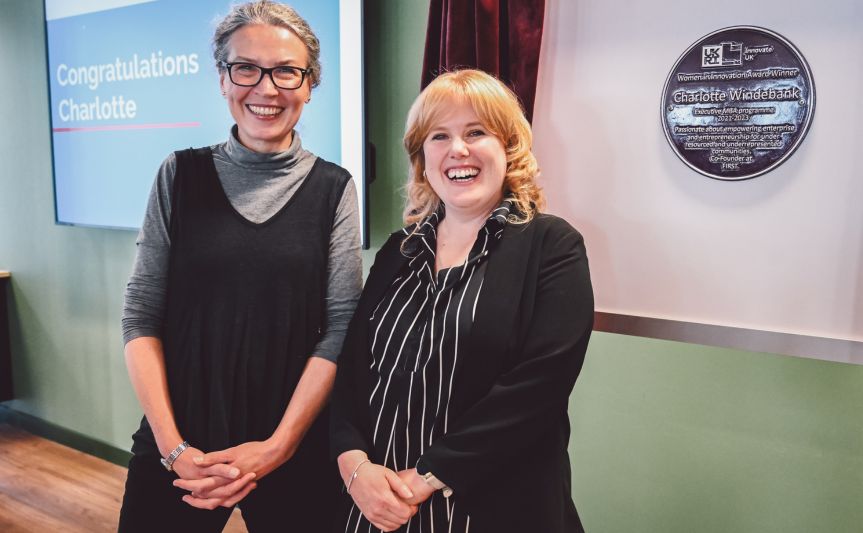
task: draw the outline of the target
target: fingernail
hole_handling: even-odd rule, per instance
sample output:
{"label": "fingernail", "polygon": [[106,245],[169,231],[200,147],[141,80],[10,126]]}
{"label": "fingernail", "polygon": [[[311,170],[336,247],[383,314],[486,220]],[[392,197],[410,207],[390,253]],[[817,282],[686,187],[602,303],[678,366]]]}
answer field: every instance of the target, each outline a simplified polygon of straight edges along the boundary
{"label": "fingernail", "polygon": [[200,464],[203,460],[203,457],[201,456],[197,456],[193,458],[193,462],[196,464]]}
{"label": "fingernail", "polygon": [[173,480],[175,481],[172,481],[172,485],[176,487],[177,485],[177,480]]}
{"label": "fingernail", "polygon": [[233,478],[236,478],[239,474],[240,473],[239,469],[235,468],[231,468],[229,471],[229,475]]}

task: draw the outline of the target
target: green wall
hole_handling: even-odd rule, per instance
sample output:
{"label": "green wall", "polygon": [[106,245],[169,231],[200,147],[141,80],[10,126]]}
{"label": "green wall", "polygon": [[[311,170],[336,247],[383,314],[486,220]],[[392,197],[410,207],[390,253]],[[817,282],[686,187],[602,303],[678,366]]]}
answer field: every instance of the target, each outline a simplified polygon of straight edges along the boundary
{"label": "green wall", "polygon": [[[849,533],[863,531],[863,367],[608,334],[595,333],[584,369],[571,400],[573,493],[589,533],[656,532]],[[41,3],[33,0],[0,0],[0,72],[22,72],[21,82],[0,84],[0,268],[13,271],[11,307],[15,379],[19,399],[5,405],[120,448],[126,448],[140,413],[125,374],[119,328],[122,293],[134,253],[134,233],[54,226]],[[370,188],[373,247],[400,224],[401,187],[407,164],[399,146],[406,110],[417,93],[428,0],[366,0],[369,137],[377,146],[377,180]],[[366,269],[374,251],[366,253]]]}
{"label": "green wall", "polygon": [[54,216],[46,68],[41,0],[0,0],[0,72],[4,73],[0,93],[0,269],[12,271],[10,307],[14,376],[17,399],[5,405],[128,450],[131,434],[140,415],[126,375],[119,327],[123,291],[134,255],[134,232],[91,229],[55,225]]}

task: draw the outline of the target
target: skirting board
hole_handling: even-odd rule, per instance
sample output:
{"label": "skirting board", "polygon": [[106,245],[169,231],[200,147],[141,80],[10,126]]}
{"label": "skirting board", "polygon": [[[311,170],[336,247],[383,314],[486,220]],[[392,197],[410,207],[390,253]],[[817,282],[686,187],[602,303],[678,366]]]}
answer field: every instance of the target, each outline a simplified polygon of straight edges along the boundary
{"label": "skirting board", "polygon": [[12,409],[0,403],[0,423],[6,423],[34,434],[126,468],[132,453],[117,448],[88,436],[51,423],[34,416]]}

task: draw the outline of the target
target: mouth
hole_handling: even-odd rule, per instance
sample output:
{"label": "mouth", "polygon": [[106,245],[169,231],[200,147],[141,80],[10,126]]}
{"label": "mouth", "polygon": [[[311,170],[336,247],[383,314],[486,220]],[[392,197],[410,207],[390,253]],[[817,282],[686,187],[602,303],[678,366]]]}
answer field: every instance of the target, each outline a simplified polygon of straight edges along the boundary
{"label": "mouth", "polygon": [[462,183],[472,182],[481,171],[475,167],[460,167],[458,168],[452,168],[445,171],[446,176],[451,182]]}
{"label": "mouth", "polygon": [[261,105],[246,104],[246,107],[253,115],[264,118],[269,118],[274,117],[278,115],[284,111],[284,107],[275,106]]}

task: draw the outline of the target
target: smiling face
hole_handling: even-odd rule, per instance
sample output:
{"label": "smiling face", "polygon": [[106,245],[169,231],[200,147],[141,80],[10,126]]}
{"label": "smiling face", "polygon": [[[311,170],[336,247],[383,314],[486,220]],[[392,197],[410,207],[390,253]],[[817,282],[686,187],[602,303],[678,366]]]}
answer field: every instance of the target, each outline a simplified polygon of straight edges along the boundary
{"label": "smiling face", "polygon": [[[238,126],[239,141],[250,150],[263,153],[286,151],[292,140],[292,132],[300,117],[306,100],[310,97],[310,87],[308,77],[297,90],[280,89],[274,85],[268,74],[254,87],[237,86],[230,81],[227,71],[223,70],[220,77],[221,86],[231,113]],[[228,62],[246,62],[267,68],[283,65],[307,68],[308,52],[303,42],[288,29],[278,26],[257,24],[244,26],[230,36]]]}
{"label": "smiling face", "polygon": [[502,200],[504,179],[507,166],[505,148],[502,142],[483,125],[470,103],[463,99],[453,103],[430,130],[423,143],[423,151],[426,175],[431,187],[445,205],[447,213],[467,217],[483,216],[491,212]]}

